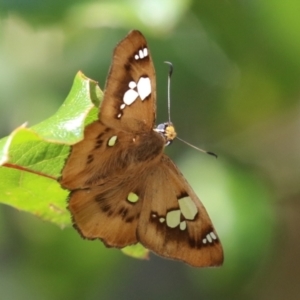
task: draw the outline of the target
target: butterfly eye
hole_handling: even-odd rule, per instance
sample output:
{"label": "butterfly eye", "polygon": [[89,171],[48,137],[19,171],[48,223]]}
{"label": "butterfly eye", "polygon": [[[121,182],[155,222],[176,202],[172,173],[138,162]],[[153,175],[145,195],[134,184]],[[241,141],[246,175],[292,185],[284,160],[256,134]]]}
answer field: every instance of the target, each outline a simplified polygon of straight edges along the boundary
{"label": "butterfly eye", "polygon": [[160,124],[157,126],[155,130],[158,132],[164,133],[166,128],[168,124],[169,123],[163,123],[161,124]]}

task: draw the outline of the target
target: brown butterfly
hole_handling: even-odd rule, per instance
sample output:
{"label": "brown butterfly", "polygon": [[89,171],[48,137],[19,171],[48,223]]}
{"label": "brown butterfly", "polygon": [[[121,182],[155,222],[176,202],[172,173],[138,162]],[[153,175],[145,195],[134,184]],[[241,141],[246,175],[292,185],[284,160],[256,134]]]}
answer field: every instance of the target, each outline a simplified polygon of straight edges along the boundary
{"label": "brown butterfly", "polygon": [[210,219],[203,205],[174,163],[163,153],[164,148],[177,136],[173,126],[170,122],[155,127],[156,105],[156,79],[154,67],[146,40],[139,31],[133,30],[117,45],[114,51],[112,65],[107,79],[103,102],[100,108],[99,119],[85,128],[84,139],[72,147],[71,153],[63,170],[61,182],[63,187],[71,190],[68,207],[72,215],[74,226],[85,239],[101,239],[106,246],[120,248],[139,242],[147,248],[164,257],[180,260],[197,267],[222,265],[223,259],[222,246]]}

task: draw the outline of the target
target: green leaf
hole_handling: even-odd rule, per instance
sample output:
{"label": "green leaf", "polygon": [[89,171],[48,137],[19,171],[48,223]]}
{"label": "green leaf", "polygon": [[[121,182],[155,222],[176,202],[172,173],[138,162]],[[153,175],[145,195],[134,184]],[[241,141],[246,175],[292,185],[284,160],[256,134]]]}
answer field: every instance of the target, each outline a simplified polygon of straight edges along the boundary
{"label": "green leaf", "polygon": [[33,214],[45,220],[55,223],[61,227],[65,227],[66,225],[70,225],[70,215],[66,208],[66,200],[68,196],[68,191],[61,188],[58,182],[52,179],[16,169],[1,167],[0,172],[1,181],[0,188],[0,200],[2,203]]}
{"label": "green leaf", "polygon": [[103,93],[98,86],[96,82],[88,78],[79,71],[76,77],[71,90],[65,101],[58,111],[51,117],[37,125],[33,126],[32,129],[36,131],[45,140],[59,143],[72,145],[83,139],[83,132],[86,125],[97,119],[98,112],[98,108],[100,104],[100,100],[103,96]]}
{"label": "green leaf", "polygon": [[149,250],[145,248],[139,243],[137,243],[137,244],[125,247],[121,249],[123,253],[124,253],[129,256],[140,259],[149,259]]}
{"label": "green leaf", "polygon": [[99,88],[96,82],[86,77],[79,71],[76,76],[71,90],[66,100],[57,112],[51,117],[37,125],[30,128],[26,128],[25,124],[16,129],[7,137],[0,140],[0,202],[30,213],[57,224],[60,226],[65,226],[70,224],[70,217],[69,213],[66,209],[66,202],[68,195],[68,191],[63,189],[57,181],[61,174],[62,169],[69,154],[70,149],[70,145],[74,144],[82,139],[85,125],[90,123],[97,118],[99,104],[102,97],[102,92]]}

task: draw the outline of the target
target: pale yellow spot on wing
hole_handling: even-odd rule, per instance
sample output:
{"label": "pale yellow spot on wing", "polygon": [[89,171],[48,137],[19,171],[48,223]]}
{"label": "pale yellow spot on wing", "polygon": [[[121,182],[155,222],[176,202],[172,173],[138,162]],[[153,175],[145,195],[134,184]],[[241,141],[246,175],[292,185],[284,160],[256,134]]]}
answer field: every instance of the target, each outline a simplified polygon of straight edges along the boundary
{"label": "pale yellow spot on wing", "polygon": [[180,230],[185,230],[187,226],[186,223],[186,221],[182,221],[180,224]]}
{"label": "pale yellow spot on wing", "polygon": [[130,192],[127,197],[127,200],[132,203],[136,203],[139,199],[138,195],[132,192]]}
{"label": "pale yellow spot on wing", "polygon": [[169,228],[174,228],[178,226],[180,223],[180,217],[181,213],[180,210],[176,210],[168,212],[166,216],[166,220],[167,226],[171,227]]}
{"label": "pale yellow spot on wing", "polygon": [[159,218],[160,223],[161,223],[165,222],[165,218],[161,217],[162,218]]}
{"label": "pale yellow spot on wing", "polygon": [[112,136],[108,141],[108,146],[110,146],[111,147],[115,145],[117,138],[117,136]]}
{"label": "pale yellow spot on wing", "polygon": [[195,204],[190,197],[186,197],[178,200],[180,209],[185,219],[190,220],[194,220],[195,217],[198,212],[198,210]]}

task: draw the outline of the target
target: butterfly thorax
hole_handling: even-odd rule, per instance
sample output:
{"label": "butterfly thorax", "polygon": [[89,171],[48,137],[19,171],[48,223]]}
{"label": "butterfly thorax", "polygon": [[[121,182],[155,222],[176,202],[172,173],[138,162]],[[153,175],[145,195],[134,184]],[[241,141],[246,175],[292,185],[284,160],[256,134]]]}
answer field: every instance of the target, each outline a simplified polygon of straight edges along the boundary
{"label": "butterfly thorax", "polygon": [[172,123],[168,122],[167,122],[160,124],[153,130],[161,134],[165,141],[165,146],[169,145],[172,141],[176,138],[177,134],[174,127]]}
{"label": "butterfly thorax", "polygon": [[160,158],[160,156],[163,152],[165,144],[165,139],[161,135],[154,131],[149,131],[151,132],[146,132],[133,135],[131,146],[128,148],[129,156],[132,156],[134,162],[138,163],[139,162],[152,161]]}

